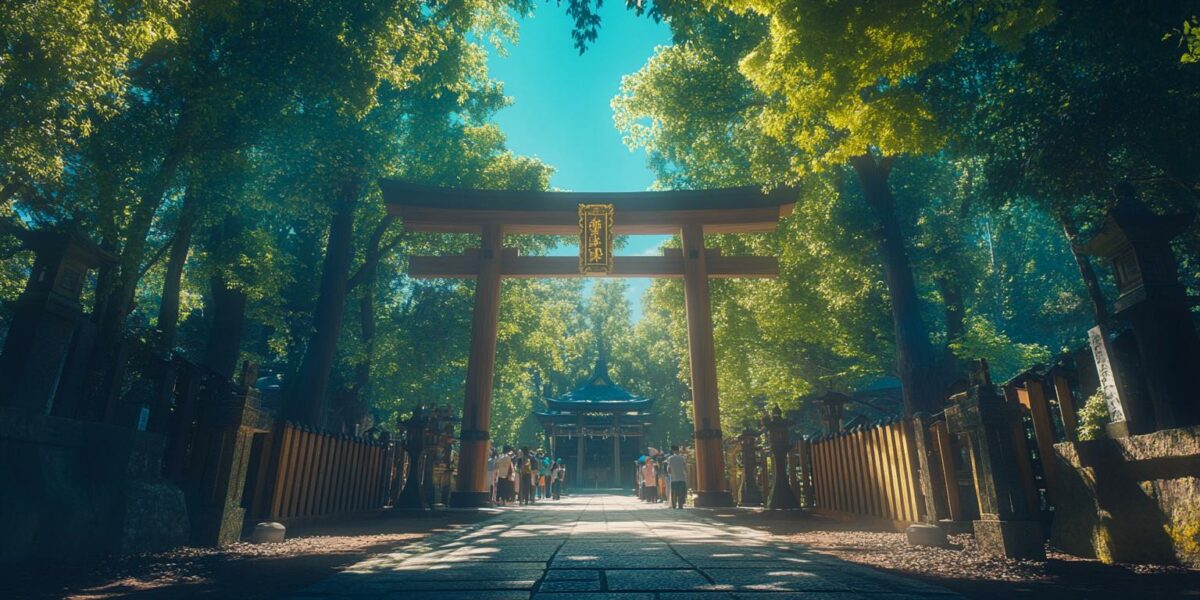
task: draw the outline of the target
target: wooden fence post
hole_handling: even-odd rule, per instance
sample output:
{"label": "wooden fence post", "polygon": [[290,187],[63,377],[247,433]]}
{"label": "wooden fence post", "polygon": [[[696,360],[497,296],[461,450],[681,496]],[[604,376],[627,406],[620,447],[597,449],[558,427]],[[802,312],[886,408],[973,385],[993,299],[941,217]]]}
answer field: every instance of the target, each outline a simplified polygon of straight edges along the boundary
{"label": "wooden fence post", "polygon": [[1051,375],[1056,398],[1059,407],[1067,441],[1077,441],[1078,420],[1076,402],[1069,379],[1062,369],[1058,368],[1053,371]]}
{"label": "wooden fence post", "polygon": [[1053,445],[1056,441],[1050,415],[1050,409],[1041,381],[1032,378],[1025,381],[1025,387],[1016,390],[1019,401],[1029,410],[1031,415],[1035,438],[1045,483],[1045,487],[1048,500],[1053,503],[1052,491],[1056,480],[1056,463]]}
{"label": "wooden fence post", "polygon": [[940,420],[933,423],[932,430],[941,468],[946,505],[950,520],[956,522],[961,521],[963,517],[957,478],[957,455],[945,421]]}
{"label": "wooden fence post", "polygon": [[922,497],[924,510],[923,521],[927,523],[937,523],[940,515],[945,513],[945,507],[940,504],[945,495],[939,489],[941,480],[937,461],[931,460],[930,456],[933,450],[929,443],[928,436],[929,429],[932,419],[924,413],[917,413],[909,424],[909,432],[914,442],[913,446],[918,468],[919,490]]}

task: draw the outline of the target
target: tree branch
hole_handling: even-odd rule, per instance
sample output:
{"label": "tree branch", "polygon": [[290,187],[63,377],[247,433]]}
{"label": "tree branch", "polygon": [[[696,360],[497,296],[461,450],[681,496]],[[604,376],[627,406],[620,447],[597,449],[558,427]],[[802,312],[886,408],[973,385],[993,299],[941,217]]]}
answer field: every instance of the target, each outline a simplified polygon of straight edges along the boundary
{"label": "tree branch", "polygon": [[382,240],[387,231],[395,221],[395,216],[389,214],[379,223],[370,238],[363,264],[359,268],[348,280],[348,289],[353,289],[366,282],[369,273],[375,269],[384,254],[396,246],[403,236],[396,236],[388,245],[382,245]]}
{"label": "tree branch", "polygon": [[144,266],[140,269],[138,278],[140,279],[146,275],[151,268],[160,260],[161,260],[173,243],[175,238],[175,234],[171,234],[173,235],[161,246]]}

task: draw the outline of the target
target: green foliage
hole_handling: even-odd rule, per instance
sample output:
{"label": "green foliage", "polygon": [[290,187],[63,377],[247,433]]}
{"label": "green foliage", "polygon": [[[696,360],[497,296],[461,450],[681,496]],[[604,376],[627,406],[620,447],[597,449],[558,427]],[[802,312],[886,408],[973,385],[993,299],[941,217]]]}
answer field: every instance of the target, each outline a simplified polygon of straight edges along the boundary
{"label": "green foliage", "polygon": [[1079,423],[1077,434],[1079,441],[1087,441],[1107,438],[1107,431],[1106,426],[1109,422],[1110,417],[1107,404],[1103,390],[1097,390],[1097,392],[1088,398],[1078,413]]}
{"label": "green foliage", "polygon": [[999,331],[991,321],[976,315],[970,315],[966,320],[966,328],[963,336],[950,343],[951,348],[957,356],[965,360],[972,360],[978,358],[986,358],[997,381],[1002,381],[1033,365],[1047,363],[1051,357],[1051,352],[1047,347],[1037,344],[1014,343],[1003,331]]}
{"label": "green foliage", "polygon": [[59,183],[71,153],[101,124],[126,108],[125,90],[129,84],[131,64],[158,42],[166,42],[176,36],[172,21],[187,4],[160,0],[135,1],[85,0],[4,0],[0,5],[0,106],[0,186],[7,194],[21,187],[26,198]]}
{"label": "green foliage", "polygon": [[1180,62],[1184,64],[1194,64],[1200,62],[1200,19],[1194,16],[1184,21],[1181,28],[1164,35],[1164,40],[1177,39],[1178,44],[1182,51]]}
{"label": "green foliage", "polygon": [[[797,206],[774,234],[709,236],[705,243],[726,253],[779,256],[779,279],[711,282],[723,429],[737,431],[772,404],[803,409],[803,398],[829,390],[851,391],[896,374],[897,354],[879,239],[880,220],[846,161],[866,153],[895,160],[887,182],[932,344],[952,371],[956,360],[988,358],[999,380],[1076,345],[1091,323],[1089,296],[1064,233],[1096,226],[1114,182],[1131,178],[1159,211],[1193,208],[1200,188],[1200,84],[1195,3],[1111,3],[1094,0],[867,1],[718,0],[625,2],[629,9],[670,24],[676,44],[658,49],[641,70],[624,78],[612,103],[615,124],[630,148],[644,148],[661,190],[790,184]],[[510,101],[487,71],[484,43],[516,38],[516,17],[532,10],[532,0],[311,2],[0,1],[0,219],[43,227],[76,221],[120,258],[98,275],[97,318],[117,340],[127,322],[149,340],[165,294],[179,293],[181,326],[174,347],[200,361],[211,338],[215,284],[237,290],[247,298],[241,354],[289,382],[297,375],[317,324],[314,317],[332,215],[348,202],[353,208],[352,263],[329,395],[345,422],[388,426],[418,403],[461,406],[473,294],[471,281],[409,279],[404,256],[459,252],[476,244],[467,236],[410,233],[385,213],[376,178],[485,189],[547,190],[553,167],[511,152],[492,115]],[[503,284],[493,407],[493,439],[535,446],[541,431],[531,413],[584,378],[603,351],[619,384],[657,401],[659,443],[686,441],[692,432],[685,309],[680,281],[656,280],[642,300],[643,319],[633,324],[623,282],[516,280]],[[9,235],[0,236],[0,297],[18,295],[32,262]],[[597,1],[558,1],[573,19],[580,52],[598,35]],[[1200,285],[1200,226],[1178,240],[1182,276],[1194,293]],[[190,248],[177,293],[170,291],[167,256],[179,238]],[[527,254],[547,253],[558,241],[544,236],[513,236],[507,242]],[[1085,427],[1102,431],[1104,402],[1091,399],[1081,414]],[[356,402],[373,418],[358,419]]]}

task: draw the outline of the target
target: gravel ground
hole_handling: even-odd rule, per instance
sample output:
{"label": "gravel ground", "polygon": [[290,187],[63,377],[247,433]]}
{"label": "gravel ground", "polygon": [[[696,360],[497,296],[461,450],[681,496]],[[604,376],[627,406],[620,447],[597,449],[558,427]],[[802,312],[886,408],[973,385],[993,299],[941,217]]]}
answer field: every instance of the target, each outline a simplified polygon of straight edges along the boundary
{"label": "gravel ground", "polygon": [[237,543],[220,549],[184,547],[166,552],[121,557],[85,564],[41,564],[0,572],[0,578],[4,583],[0,596],[7,598],[97,600],[132,596],[141,599],[234,598],[247,599],[280,597],[324,578],[345,566],[363,559],[368,555],[418,541],[432,534],[459,529],[485,516],[466,513],[442,514],[424,518],[372,518],[334,525],[311,527],[289,531],[289,540],[276,544]]}
{"label": "gravel ground", "polygon": [[1052,598],[1056,600],[1170,598],[1200,599],[1200,572],[1176,566],[1109,564],[1061,553],[1048,545],[1046,561],[1002,559],[982,553],[976,546],[972,534],[949,535],[950,546],[943,548],[915,547],[908,544],[903,533],[868,531],[854,528],[854,524],[832,521],[815,517],[781,518],[761,513],[744,517],[747,526],[765,529],[793,543],[852,562],[915,578],[946,587],[974,599]]}

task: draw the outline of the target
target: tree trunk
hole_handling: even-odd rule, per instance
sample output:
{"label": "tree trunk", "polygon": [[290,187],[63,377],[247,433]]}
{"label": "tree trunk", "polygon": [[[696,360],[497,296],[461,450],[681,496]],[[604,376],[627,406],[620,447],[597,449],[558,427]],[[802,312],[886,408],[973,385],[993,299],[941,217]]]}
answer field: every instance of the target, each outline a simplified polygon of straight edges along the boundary
{"label": "tree trunk", "polygon": [[379,224],[369,240],[364,262],[348,283],[350,288],[362,287],[359,300],[360,338],[364,348],[363,357],[355,367],[353,388],[344,399],[345,404],[339,409],[343,416],[343,429],[353,430],[354,425],[361,423],[368,414],[368,396],[371,374],[371,364],[373,360],[376,345],[375,290],[379,263],[387,249],[395,244],[383,245],[383,238],[395,218],[388,214]]}
{"label": "tree trunk", "polygon": [[1077,226],[1064,211],[1056,211],[1056,216],[1061,226],[1076,264],[1086,288],[1096,325],[1107,326],[1111,319],[1106,300],[1098,277],[1088,257],[1077,250],[1075,243],[1079,233]]}
{"label": "tree trunk", "polygon": [[[240,289],[231,286],[225,277],[219,271],[210,279],[210,292],[207,302],[207,308],[211,315],[210,325],[202,363],[227,378],[232,379],[236,371],[244,328],[247,295]],[[215,248],[238,236],[243,226],[241,219],[236,216],[228,216],[212,231],[208,243],[211,248]]]}
{"label": "tree trunk", "polygon": [[190,250],[193,230],[199,211],[198,192],[195,185],[190,185],[185,195],[176,230],[171,246],[166,267],[157,323],[161,347],[167,351],[174,347],[178,325],[181,286],[183,270]]}
{"label": "tree trunk", "polygon": [[947,337],[948,343],[961,338],[965,330],[965,322],[964,317],[965,311],[961,286],[955,277],[943,275],[936,278],[935,282],[943,298]]}
{"label": "tree trunk", "polygon": [[289,388],[287,411],[291,419],[306,425],[321,427],[325,424],[329,382],[342,323],[353,253],[353,232],[354,210],[358,193],[358,181],[345,183],[338,193],[337,203],[330,227],[317,304],[314,313],[314,327],[295,381]]}
{"label": "tree trunk", "polygon": [[153,219],[174,179],[185,154],[184,126],[180,123],[176,127],[175,137],[152,179],[132,212],[132,216],[124,233],[124,245],[118,257],[116,272],[112,274],[111,285],[102,304],[104,310],[97,322],[97,340],[92,349],[90,367],[92,372],[89,385],[87,417],[99,419],[110,413],[120,387],[124,369],[123,358],[125,353],[117,351],[123,342],[126,318],[132,310],[147,245],[147,238]]}
{"label": "tree trunk", "polygon": [[359,301],[359,308],[361,341],[364,347],[362,359],[355,367],[353,388],[346,400],[346,405],[342,407],[344,429],[353,430],[355,425],[363,422],[368,413],[368,394],[371,377],[371,367],[376,345],[376,335],[375,304],[373,294],[375,278],[372,273]]}
{"label": "tree trunk", "polygon": [[945,323],[946,327],[946,347],[942,349],[943,356],[942,363],[944,374],[943,381],[950,382],[962,377],[966,371],[965,361],[956,356],[950,345],[965,334],[965,310],[961,286],[956,276],[942,274],[934,278],[942,297]]}
{"label": "tree trunk", "polygon": [[210,304],[212,319],[204,355],[204,364],[228,379],[232,379],[236,371],[244,326],[247,297],[243,291],[229,286],[224,277],[218,275],[211,278]]}
{"label": "tree trunk", "polygon": [[865,154],[851,159],[850,164],[856,171],[864,197],[876,219],[876,240],[881,257],[892,310],[897,358],[897,373],[901,381],[906,414],[921,412],[932,414],[940,412],[943,403],[941,379],[938,372],[936,355],[930,342],[927,328],[920,314],[920,303],[900,224],[895,212],[894,199],[888,184],[892,159],[887,157],[877,161],[872,155]]}
{"label": "tree trunk", "polygon": [[[141,276],[141,268],[145,253],[149,231],[156,215],[184,157],[184,140],[177,139],[170,147],[151,182],[135,207],[124,236],[125,242],[118,260],[119,271],[110,298],[107,303],[107,312],[100,327],[102,340],[107,339],[116,342],[121,336],[124,320],[131,310],[137,286]],[[182,135],[182,124],[177,129],[177,135]]]}

